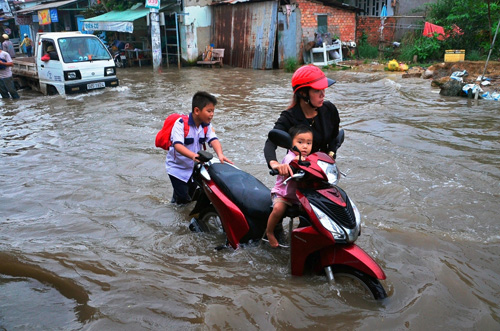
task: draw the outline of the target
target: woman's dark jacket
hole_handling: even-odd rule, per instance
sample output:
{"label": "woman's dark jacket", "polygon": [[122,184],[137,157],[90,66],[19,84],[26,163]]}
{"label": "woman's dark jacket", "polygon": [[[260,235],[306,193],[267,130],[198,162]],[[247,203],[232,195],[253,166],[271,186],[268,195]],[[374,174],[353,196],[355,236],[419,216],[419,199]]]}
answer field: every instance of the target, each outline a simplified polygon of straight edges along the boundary
{"label": "woman's dark jacket", "polygon": [[[339,126],[340,120],[337,108],[330,101],[324,101],[323,105],[317,109],[317,115],[311,124],[305,116],[299,104],[295,105],[293,108],[283,111],[275,124],[274,129],[279,129],[287,132],[292,127],[301,124],[310,125],[313,131],[313,144],[311,153],[319,151],[327,153],[331,151],[336,152],[336,144],[335,140],[339,132]],[[270,161],[274,160],[277,161],[276,156],[276,150],[277,146],[267,139],[264,149],[264,153],[268,167]]]}

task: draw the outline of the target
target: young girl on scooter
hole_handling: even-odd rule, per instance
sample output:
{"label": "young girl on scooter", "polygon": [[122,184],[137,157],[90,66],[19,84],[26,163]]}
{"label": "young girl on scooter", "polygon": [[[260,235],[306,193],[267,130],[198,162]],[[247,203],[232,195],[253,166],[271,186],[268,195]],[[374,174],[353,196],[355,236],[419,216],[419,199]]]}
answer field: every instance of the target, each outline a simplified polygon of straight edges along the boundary
{"label": "young girl on scooter", "polygon": [[[273,209],[268,219],[266,231],[267,238],[271,247],[275,248],[279,246],[279,243],[274,234],[274,229],[277,223],[282,219],[285,214],[287,207],[296,204],[300,204],[296,196],[296,184],[292,179],[285,184],[283,184],[286,178],[285,176],[277,175],[276,183],[271,192],[273,204]],[[300,152],[300,158],[305,159],[311,152],[313,141],[313,133],[310,127],[306,125],[293,126],[289,131],[289,133],[292,138],[292,146],[297,147]],[[291,149],[283,159],[282,164],[288,164],[293,160],[299,160],[299,153]]]}

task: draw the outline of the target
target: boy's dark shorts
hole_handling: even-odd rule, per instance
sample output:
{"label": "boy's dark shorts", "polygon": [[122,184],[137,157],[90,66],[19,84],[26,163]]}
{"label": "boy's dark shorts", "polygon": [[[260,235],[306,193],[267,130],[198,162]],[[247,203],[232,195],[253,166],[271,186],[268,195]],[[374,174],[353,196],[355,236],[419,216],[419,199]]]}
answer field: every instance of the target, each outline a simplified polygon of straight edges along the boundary
{"label": "boy's dark shorts", "polygon": [[186,204],[191,202],[193,194],[196,188],[196,184],[190,179],[187,183],[173,176],[169,175],[174,191],[173,196],[171,202],[179,204]]}

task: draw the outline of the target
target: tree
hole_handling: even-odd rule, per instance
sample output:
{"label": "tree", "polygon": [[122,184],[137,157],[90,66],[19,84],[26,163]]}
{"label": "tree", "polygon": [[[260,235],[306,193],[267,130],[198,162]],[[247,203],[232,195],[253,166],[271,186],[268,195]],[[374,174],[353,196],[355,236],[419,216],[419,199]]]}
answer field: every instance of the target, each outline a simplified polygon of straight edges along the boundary
{"label": "tree", "polygon": [[135,4],[140,3],[144,4],[145,0],[97,0],[89,9],[87,15],[83,15],[86,17],[92,17],[97,15],[90,16],[86,16],[91,15],[95,13],[100,14],[114,10],[118,11],[122,11],[130,8]]}
{"label": "tree", "polygon": [[484,0],[480,1],[474,0],[440,0],[436,3],[429,5],[430,9],[426,18],[430,22],[444,27],[446,31],[451,32],[454,24],[461,28],[463,33],[460,37],[456,35],[452,38],[447,39],[444,43],[446,47],[453,48],[464,48],[467,50],[481,50],[484,54],[490,47],[493,33],[492,28],[500,18],[500,0]]}

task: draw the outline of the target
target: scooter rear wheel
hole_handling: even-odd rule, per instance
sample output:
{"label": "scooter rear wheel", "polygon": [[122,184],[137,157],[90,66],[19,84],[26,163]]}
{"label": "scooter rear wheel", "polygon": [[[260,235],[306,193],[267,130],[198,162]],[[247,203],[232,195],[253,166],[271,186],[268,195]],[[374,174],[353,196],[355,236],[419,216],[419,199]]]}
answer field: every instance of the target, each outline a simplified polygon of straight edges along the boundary
{"label": "scooter rear wheel", "polygon": [[361,271],[348,266],[342,265],[332,265],[332,271],[336,280],[340,278],[345,277],[353,279],[357,281],[369,292],[370,292],[375,300],[381,300],[386,298],[387,294],[383,286],[378,279],[372,277],[365,273]]}
{"label": "scooter rear wheel", "polygon": [[224,232],[222,224],[219,215],[213,206],[211,206],[200,212],[198,220],[199,225],[203,232],[212,233],[222,233]]}

